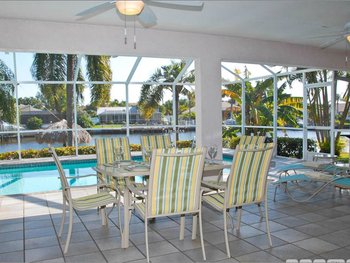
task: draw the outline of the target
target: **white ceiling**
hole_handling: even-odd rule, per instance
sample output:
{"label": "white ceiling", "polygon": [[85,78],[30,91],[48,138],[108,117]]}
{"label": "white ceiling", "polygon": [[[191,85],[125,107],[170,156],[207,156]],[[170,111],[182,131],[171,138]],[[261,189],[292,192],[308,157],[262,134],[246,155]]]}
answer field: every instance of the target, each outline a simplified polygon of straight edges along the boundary
{"label": "white ceiling", "polygon": [[[151,28],[156,29],[175,31],[196,32],[208,34],[243,37],[314,46],[318,47],[334,37],[315,37],[322,35],[326,35],[342,31],[346,23],[350,21],[350,1],[326,0],[301,0],[285,1],[281,0],[269,1],[219,1],[204,1],[203,11],[189,11],[169,9],[151,6],[150,7],[157,16],[157,24]],[[124,22],[113,9],[84,21],[78,21],[75,14],[107,1],[0,1],[0,18],[8,18],[77,23],[124,26]],[[330,48],[345,50],[348,48],[345,40]],[[128,21],[127,26],[132,27],[133,23]],[[143,27],[138,22],[136,27]]]}

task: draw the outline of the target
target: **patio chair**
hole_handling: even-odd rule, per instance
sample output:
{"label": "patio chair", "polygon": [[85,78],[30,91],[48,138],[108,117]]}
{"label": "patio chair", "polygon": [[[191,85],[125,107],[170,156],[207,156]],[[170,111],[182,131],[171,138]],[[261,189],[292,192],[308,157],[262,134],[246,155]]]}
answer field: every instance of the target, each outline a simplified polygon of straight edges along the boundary
{"label": "patio chair", "polygon": [[[252,144],[263,144],[265,141],[266,136],[254,136],[242,135],[239,142],[237,146],[247,145]],[[226,183],[223,181],[223,171],[219,171],[221,172],[217,175],[217,179],[215,180],[207,180],[202,182],[203,186],[208,187],[213,189],[217,188],[218,189],[222,187]],[[260,212],[260,206],[258,203],[259,209]]]}
{"label": "patio chair", "polygon": [[[100,190],[98,193],[77,198],[73,198],[71,192],[71,188],[80,188],[70,186],[60,161],[56,153],[54,148],[50,147],[50,151],[51,153],[59,173],[61,183],[62,187],[63,205],[62,210],[62,216],[60,228],[58,235],[60,238],[62,235],[66,217],[66,209],[68,203],[69,213],[69,221],[68,232],[66,242],[64,249],[65,255],[68,251],[72,232],[73,222],[73,210],[81,211],[96,208],[100,208],[101,211],[102,223],[103,226],[108,225],[107,214],[106,216],[105,208],[107,205],[116,203],[116,198],[112,195],[105,191]],[[101,189],[105,187],[105,185],[100,185]],[[83,176],[79,176],[80,178]]]}
{"label": "patio chair", "polygon": [[[131,157],[130,150],[129,141],[128,137],[109,137],[107,138],[99,138],[95,139],[96,152],[97,164],[99,165],[111,163],[115,162],[117,160],[123,160],[123,161],[127,160],[131,161]],[[119,195],[121,190],[125,188],[125,179],[117,179],[119,178],[105,176],[99,173],[98,174],[99,180],[107,185],[110,189],[116,191]],[[116,149],[120,149],[118,148],[122,149],[122,152],[117,153]]]}
{"label": "patio chair", "polygon": [[[205,148],[190,148],[178,149],[172,148],[170,149],[154,149],[152,153],[150,177],[149,181],[147,194],[144,196],[145,202],[135,204],[135,208],[144,220],[145,226],[145,235],[147,262],[149,262],[148,233],[148,220],[153,218],[177,215],[194,214],[199,214],[200,235],[203,257],[206,260],[203,236],[200,197],[202,192],[200,186],[204,167],[205,155]],[[143,195],[131,186],[130,191]]]}
{"label": "patio chair", "polygon": [[[116,160],[121,161],[132,161],[130,150],[129,141],[128,137],[110,137],[108,138],[99,138],[95,139],[96,151],[97,163],[98,165],[105,164],[109,164],[115,162]],[[144,189],[144,184],[140,183],[135,183],[134,178],[130,178],[126,179],[107,176],[100,173],[98,173],[98,177],[101,183],[106,185],[110,191],[115,191],[115,194],[118,201],[117,203],[118,207],[118,223],[121,228],[121,210],[120,212],[121,197],[126,186],[126,180],[133,182],[140,191]],[[120,152],[116,151],[116,149],[121,150]]]}
{"label": "patio chair", "polygon": [[151,154],[153,149],[169,148],[172,147],[171,139],[170,138],[170,134],[163,134],[159,135],[144,135],[140,136],[141,148],[142,153],[143,161],[148,163],[149,162],[150,154]]}
{"label": "patio chair", "polygon": [[242,135],[238,144],[239,145],[256,144],[261,144],[265,142],[266,136],[256,136]]}
{"label": "patio chair", "polygon": [[225,186],[218,190],[218,192],[206,194],[202,196],[202,201],[217,210],[223,212],[224,218],[224,231],[227,255],[230,258],[230,253],[227,230],[227,215],[231,208],[238,208],[240,211],[243,206],[253,204],[259,204],[265,201],[265,212],[266,226],[269,244],[272,246],[268,217],[267,197],[266,193],[267,189],[267,178],[271,160],[273,154],[274,146],[271,142],[271,144],[261,144],[257,145],[253,144],[237,146],[234,156],[230,173]]}

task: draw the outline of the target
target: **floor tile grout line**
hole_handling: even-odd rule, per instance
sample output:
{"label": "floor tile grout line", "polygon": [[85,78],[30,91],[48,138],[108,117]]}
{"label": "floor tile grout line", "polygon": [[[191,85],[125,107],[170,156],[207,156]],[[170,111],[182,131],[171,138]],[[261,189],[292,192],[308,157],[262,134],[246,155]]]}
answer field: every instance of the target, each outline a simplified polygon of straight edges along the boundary
{"label": "floor tile grout line", "polygon": [[25,210],[25,205],[24,196],[22,200],[23,214],[22,220],[23,222],[23,262],[26,262],[26,256],[25,252],[26,250],[25,243],[26,239],[25,232],[26,228],[25,230],[25,215],[26,217]]}
{"label": "floor tile grout line", "polygon": [[[47,200],[46,194],[45,196],[45,200],[46,200],[49,211],[49,213],[51,221],[55,234],[56,238],[58,242],[59,247],[61,251],[61,252],[64,262],[66,262],[66,259],[64,254],[63,249],[61,245],[60,238],[59,239],[58,235],[55,225],[52,214],[51,215],[51,211],[49,205],[48,206],[49,202]],[[62,207],[63,209],[63,204]]]}
{"label": "floor tile grout line", "polygon": [[[108,261],[109,263],[108,259],[107,259],[98,245],[96,241],[91,234],[89,230],[86,226],[84,222],[81,218],[79,214],[79,213],[76,212],[76,214],[79,219],[85,228],[87,232],[91,238],[93,242],[96,246],[99,252],[107,263]],[[107,215],[108,220],[110,220],[108,216]],[[104,227],[109,227],[107,226],[101,226]],[[99,211],[100,217],[101,215]]]}

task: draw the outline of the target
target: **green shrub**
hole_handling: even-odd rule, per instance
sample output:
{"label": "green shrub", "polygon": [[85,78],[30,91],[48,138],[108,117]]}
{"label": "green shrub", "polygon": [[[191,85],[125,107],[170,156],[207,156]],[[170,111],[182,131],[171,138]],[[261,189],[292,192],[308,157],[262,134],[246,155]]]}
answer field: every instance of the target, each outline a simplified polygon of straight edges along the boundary
{"label": "green shrub", "polygon": [[141,145],[139,144],[130,144],[130,150],[133,151],[141,151]]}
{"label": "green shrub", "polygon": [[[339,156],[341,153],[346,144],[346,141],[342,138],[340,138],[336,144],[335,147],[335,154]],[[319,144],[320,150],[322,152],[326,153],[330,153],[330,142],[326,141],[326,142]]]}
{"label": "green shrub", "polygon": [[[277,137],[277,154],[278,156],[282,156],[296,158],[300,159],[302,158],[303,150],[303,140],[304,139],[300,138],[279,137],[278,139]],[[316,141],[314,140],[308,139],[307,141],[307,145],[308,151],[316,151]]]}
{"label": "green shrub", "polygon": [[176,142],[177,148],[187,148],[192,146],[192,140],[185,140],[183,141],[178,141]]}
{"label": "green shrub", "polygon": [[40,129],[43,123],[42,119],[39,118],[35,116],[33,117],[32,117],[28,119],[26,124],[27,128],[31,130]]}
{"label": "green shrub", "polygon": [[79,114],[77,120],[77,122],[81,127],[85,128],[89,128],[93,127],[94,124],[93,123],[91,119],[91,118],[87,112],[82,112],[82,111],[77,114]]}
{"label": "green shrub", "polygon": [[240,137],[227,137],[223,139],[223,147],[226,148],[235,149],[240,140]]}

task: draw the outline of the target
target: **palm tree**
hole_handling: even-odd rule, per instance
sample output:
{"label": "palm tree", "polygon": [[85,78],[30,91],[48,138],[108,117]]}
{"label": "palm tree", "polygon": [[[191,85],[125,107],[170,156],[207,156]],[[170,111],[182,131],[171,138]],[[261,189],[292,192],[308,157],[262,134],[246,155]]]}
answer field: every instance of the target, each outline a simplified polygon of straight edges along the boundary
{"label": "palm tree", "polygon": [[[141,112],[146,119],[150,119],[155,111],[159,107],[159,103],[163,100],[164,91],[167,90],[173,92],[173,88],[172,85],[166,84],[161,84],[163,82],[169,83],[173,83],[186,64],[187,63],[183,60],[179,62],[172,61],[171,64],[162,66],[156,70],[154,74],[149,78],[148,82],[156,82],[161,83],[153,85],[144,84],[141,89],[141,95],[138,103],[140,108]],[[181,93],[186,96],[189,91],[184,85],[178,85],[178,83],[175,87],[175,94],[173,94],[175,99],[176,111],[175,125],[178,125],[179,107],[179,98]],[[193,83],[195,79],[194,70],[192,70],[185,74],[179,79],[179,83]],[[176,136],[178,140],[178,132]]]}
{"label": "palm tree", "polygon": [[[257,82],[254,87],[249,81],[245,82],[245,94],[246,104],[245,106],[246,124],[254,126],[265,126],[272,125],[273,119],[273,79],[270,78],[265,80]],[[278,116],[277,123],[281,126],[290,126],[297,127],[297,117],[302,115],[302,103],[303,99],[299,97],[293,97],[289,94],[284,93],[288,83],[283,83],[278,89],[278,96],[277,100],[278,108]],[[242,87],[240,83],[226,85],[226,89],[222,89],[222,96],[228,96],[231,100],[235,100],[240,105],[242,105],[242,100],[241,95],[242,91]],[[239,116],[238,121],[239,123]]]}
{"label": "palm tree", "polygon": [[[331,119],[331,102],[330,104],[331,95],[327,86],[319,87],[318,88],[308,89],[308,108],[309,118],[312,122],[312,126],[329,126]],[[343,128],[345,124],[346,118],[349,112],[350,108],[350,74],[347,72],[343,72],[322,70],[305,73],[306,83],[323,83],[331,80],[332,73],[334,76],[335,81],[340,77],[342,80],[346,80],[348,83],[347,89],[342,98],[345,102],[344,110],[339,119],[339,129]],[[331,135],[329,130],[316,130],[316,135],[319,146],[322,152],[330,152],[330,141]],[[337,132],[335,140],[335,150],[336,154],[339,154],[339,143],[341,132]],[[302,74],[297,74],[289,77],[289,82],[296,80],[294,79],[302,80]],[[335,82],[335,90],[337,90],[337,80]],[[336,100],[338,100],[336,95]]]}
{"label": "palm tree", "polygon": [[[77,55],[49,54],[38,53],[34,55],[34,60],[31,68],[31,72],[34,79],[39,80],[64,81],[73,81],[75,70],[77,66],[78,59]],[[73,84],[63,85],[65,84],[39,84],[39,88],[46,103],[49,109],[54,110],[60,113],[66,112],[66,119],[69,127],[73,127],[74,118],[73,101]],[[112,73],[110,67],[110,57],[106,56],[85,56],[87,61],[87,75],[90,80],[108,81],[112,81]],[[91,90],[91,104],[95,106],[95,107],[108,105],[110,98],[110,89],[111,85],[107,84],[93,84],[90,86]],[[82,100],[83,85],[76,85],[76,91],[78,95],[78,99]],[[78,76],[78,80],[84,80],[80,69],[79,68]],[[68,141],[68,145],[73,145],[72,136],[69,136]]]}
{"label": "palm tree", "polygon": [[[14,93],[14,86],[11,84],[0,84],[0,119],[1,119],[10,123],[14,123],[15,122],[16,114],[15,102]],[[0,61],[0,81],[10,81],[14,79],[14,75],[10,68],[1,60]]]}

